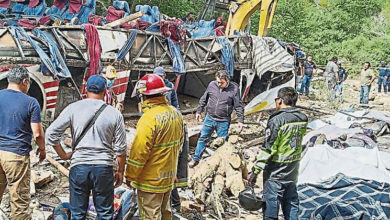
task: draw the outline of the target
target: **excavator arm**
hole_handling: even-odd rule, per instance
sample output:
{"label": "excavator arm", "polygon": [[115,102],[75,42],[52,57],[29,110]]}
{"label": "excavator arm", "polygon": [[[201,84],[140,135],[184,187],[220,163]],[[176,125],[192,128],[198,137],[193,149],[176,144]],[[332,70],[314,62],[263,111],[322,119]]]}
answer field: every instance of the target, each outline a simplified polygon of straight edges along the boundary
{"label": "excavator arm", "polygon": [[229,9],[229,17],[226,29],[225,35],[229,36],[234,34],[234,31],[243,31],[247,25],[248,21],[254,12],[260,9],[260,16],[259,25],[258,36],[266,36],[269,28],[271,28],[274,14],[278,0],[239,0],[236,2],[232,2]]}

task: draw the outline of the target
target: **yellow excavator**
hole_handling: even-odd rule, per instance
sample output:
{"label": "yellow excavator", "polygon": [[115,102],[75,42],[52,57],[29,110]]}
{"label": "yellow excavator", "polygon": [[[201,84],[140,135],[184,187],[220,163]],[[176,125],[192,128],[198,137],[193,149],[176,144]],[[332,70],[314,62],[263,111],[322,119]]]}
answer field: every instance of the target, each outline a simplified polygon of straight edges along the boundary
{"label": "yellow excavator", "polygon": [[204,19],[208,16],[213,16],[214,11],[218,9],[229,10],[229,16],[226,28],[225,36],[233,35],[236,32],[244,31],[247,26],[249,20],[254,13],[258,10],[260,10],[260,15],[258,32],[258,36],[266,36],[268,31],[271,27],[273,18],[278,0],[238,0],[234,1],[230,0],[206,0],[204,5],[199,16],[198,15],[198,20]]}

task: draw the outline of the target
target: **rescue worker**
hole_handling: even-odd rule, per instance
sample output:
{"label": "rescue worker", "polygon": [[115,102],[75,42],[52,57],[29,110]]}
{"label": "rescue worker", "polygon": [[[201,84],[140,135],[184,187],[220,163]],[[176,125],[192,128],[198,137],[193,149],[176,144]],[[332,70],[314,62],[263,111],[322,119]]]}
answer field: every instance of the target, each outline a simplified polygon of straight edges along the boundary
{"label": "rescue worker", "polygon": [[312,76],[317,70],[316,64],[315,64],[311,55],[309,55],[306,61],[304,61],[302,66],[301,73],[302,82],[301,87],[301,92],[305,95],[307,96],[309,93],[309,89]]}
{"label": "rescue worker", "polygon": [[[187,174],[188,158],[188,154],[189,148],[187,127],[184,121],[185,135],[184,143],[179,155],[177,170],[177,182],[175,182],[175,187],[171,193],[171,205],[174,210],[179,211],[181,207],[180,197],[178,191],[177,187],[183,187],[187,186],[187,180],[188,172]],[[165,96],[168,100],[168,102],[178,110],[180,110],[176,90],[175,92],[174,84],[167,79],[166,80],[166,75],[165,70],[161,67],[156,67],[152,73],[159,75],[162,79],[163,77],[164,82],[167,87],[171,88],[171,91],[166,93]]]}
{"label": "rescue worker", "polygon": [[256,182],[257,176],[263,169],[263,182],[264,188],[263,190],[265,202],[264,219],[278,219],[279,205],[282,205],[283,215],[286,220],[294,220],[298,219],[298,196],[296,186],[300,159],[303,148],[302,145],[302,139],[306,132],[306,128],[308,120],[307,116],[299,111],[295,106],[297,101],[298,95],[294,88],[290,87],[284,87],[279,90],[275,102],[277,111],[270,116],[265,133],[265,143],[261,146],[249,178],[249,183],[253,186]]}
{"label": "rescue worker", "polygon": [[166,93],[166,98],[167,98],[169,103],[177,109],[180,110],[180,107],[178,101],[177,94],[174,87],[174,84],[167,79],[166,78],[166,74],[164,69],[162,68],[164,67],[156,67],[153,72],[155,74],[159,75],[164,81],[165,85],[171,89],[170,91]]}
{"label": "rescue worker", "polygon": [[155,74],[147,74],[138,81],[136,88],[141,97],[141,104],[143,113],[137,125],[137,130],[130,152],[125,173],[126,183],[137,189],[138,195],[138,203],[140,219],[172,219],[171,208],[169,202],[169,197],[174,184],[174,180],[176,176],[178,156],[184,140],[184,134],[183,119],[181,113],[168,103],[164,93],[169,92],[170,88],[166,87],[162,78]]}
{"label": "rescue worker", "polygon": [[[69,178],[70,200],[71,219],[78,220],[85,219],[87,212],[89,201],[90,192],[92,191],[93,199],[98,219],[112,220],[114,212],[113,206],[114,194],[114,187],[122,186],[126,155],[126,135],[123,116],[118,110],[103,101],[106,90],[107,83],[104,77],[97,75],[93,75],[88,78],[86,87],[87,93],[87,98],[68,105],[48,128],[46,134],[46,141],[48,145],[52,146],[62,160],[71,160]],[[71,128],[72,136],[72,143],[73,151],[66,153],[60,143],[61,137],[67,128]],[[114,173],[114,161],[118,166]]]}
{"label": "rescue worker", "polygon": [[196,120],[201,121],[201,114],[206,106],[207,111],[200,136],[195,150],[195,154],[189,165],[191,168],[197,165],[201,159],[201,157],[206,147],[206,143],[210,138],[215,129],[218,137],[228,138],[228,132],[230,125],[232,111],[235,110],[238,118],[238,129],[240,133],[242,129],[244,121],[244,109],[240,95],[240,91],[238,85],[230,81],[230,74],[225,70],[219,70],[215,76],[217,80],[210,82],[204,94],[200,99],[196,114]]}
{"label": "rescue worker", "polygon": [[375,80],[375,75],[374,71],[370,68],[370,62],[365,62],[363,65],[363,69],[360,76],[361,77],[360,82],[361,87],[360,94],[360,104],[368,104],[369,100],[369,95],[371,87],[372,82]]}
{"label": "rescue worker", "polygon": [[338,72],[340,82],[336,84],[336,95],[340,102],[343,102],[343,97],[342,93],[343,87],[343,82],[347,79],[348,75],[347,71],[342,67],[342,63],[343,62],[339,61],[337,62],[339,71]]}
{"label": "rescue worker", "polygon": [[325,83],[328,93],[328,98],[329,100],[333,100],[335,98],[336,92],[335,87],[340,81],[338,72],[338,68],[337,63],[338,59],[335,55],[327,64],[324,74],[325,79]]}
{"label": "rescue worker", "polygon": [[379,70],[378,85],[378,94],[380,94],[382,89],[382,84],[383,86],[383,91],[386,95],[387,91],[387,67],[385,61],[381,61],[381,63],[378,69]]}
{"label": "rescue worker", "polygon": [[30,159],[31,144],[33,139],[38,146],[36,152],[41,162],[46,156],[44,136],[44,132],[42,127],[40,105],[36,99],[27,95],[29,89],[31,84],[31,80],[27,69],[16,65],[7,73],[8,87],[0,91],[0,180],[0,203],[7,186],[10,194],[11,214],[12,219],[31,219],[30,196],[30,180],[31,176]]}

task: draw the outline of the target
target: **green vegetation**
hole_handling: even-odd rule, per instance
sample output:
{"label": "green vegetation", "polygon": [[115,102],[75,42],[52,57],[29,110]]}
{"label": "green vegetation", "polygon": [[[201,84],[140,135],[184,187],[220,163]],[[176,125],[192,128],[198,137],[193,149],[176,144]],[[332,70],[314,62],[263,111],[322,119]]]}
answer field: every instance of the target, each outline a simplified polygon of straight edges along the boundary
{"label": "green vegetation", "polygon": [[[321,65],[325,65],[329,58],[336,55],[345,63],[348,68],[355,70],[360,69],[362,63],[366,61],[370,61],[374,67],[382,60],[390,61],[390,17],[390,0],[279,0],[272,28],[268,35],[289,42],[294,42],[300,45],[306,53],[313,55],[315,61]],[[158,6],[161,12],[170,16],[180,18],[185,16],[189,12],[193,12],[198,15],[205,1],[201,0],[128,0],[132,8],[139,4],[148,4]],[[259,12],[256,12],[251,19],[251,30],[252,34],[257,34]],[[104,5],[109,6],[112,0],[101,0]]]}
{"label": "green vegetation", "polygon": [[[386,0],[279,0],[270,36],[281,39],[288,42],[292,41],[298,44],[308,53],[313,55],[314,59],[318,64],[325,65],[328,59],[336,55],[343,61],[353,70],[360,69],[360,64],[366,61],[370,61],[373,66],[377,66],[381,60],[390,61],[390,21],[390,1]],[[256,33],[257,26],[253,25],[252,32]]]}

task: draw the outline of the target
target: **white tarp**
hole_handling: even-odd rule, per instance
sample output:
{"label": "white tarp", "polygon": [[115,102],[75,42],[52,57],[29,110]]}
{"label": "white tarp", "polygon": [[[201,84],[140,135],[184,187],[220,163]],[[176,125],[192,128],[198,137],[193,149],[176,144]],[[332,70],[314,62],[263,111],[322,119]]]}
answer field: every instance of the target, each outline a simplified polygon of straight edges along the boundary
{"label": "white tarp", "polygon": [[385,157],[389,160],[389,155],[380,151],[376,148],[372,149],[368,149],[357,147],[352,147],[341,150],[332,148],[327,145],[315,145],[317,146],[308,148],[300,163],[300,166],[298,180],[298,184],[310,183],[317,184],[326,180],[334,176],[339,173],[342,173],[347,176],[390,183],[390,175],[386,168],[390,169],[389,164],[384,162]]}

